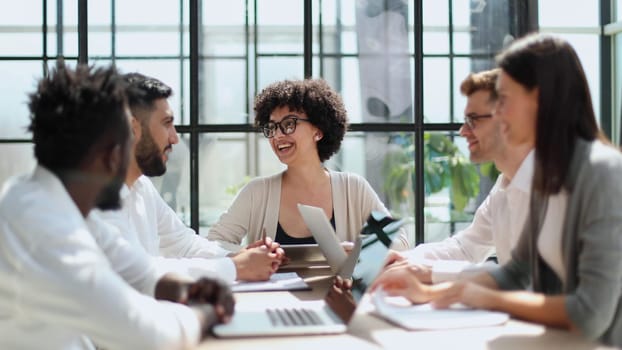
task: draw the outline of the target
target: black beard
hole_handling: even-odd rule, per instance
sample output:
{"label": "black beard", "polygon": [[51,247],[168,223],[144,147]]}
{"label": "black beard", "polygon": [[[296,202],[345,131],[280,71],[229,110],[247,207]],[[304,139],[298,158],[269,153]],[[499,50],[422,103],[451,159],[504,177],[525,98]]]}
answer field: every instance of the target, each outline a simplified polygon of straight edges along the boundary
{"label": "black beard", "polygon": [[137,153],[136,158],[137,163],[143,174],[150,177],[163,175],[166,171],[166,166],[159,153],[156,152],[140,156]]}
{"label": "black beard", "polygon": [[115,178],[111,183],[104,187],[98,196],[95,206],[101,210],[117,210],[121,208],[121,204],[120,191],[124,183],[122,178]]}
{"label": "black beard", "polygon": [[136,147],[136,151],[135,155],[137,163],[143,174],[150,177],[163,175],[166,171],[166,165],[162,158],[162,154],[159,150],[152,137],[151,134],[146,132],[142,136]]}

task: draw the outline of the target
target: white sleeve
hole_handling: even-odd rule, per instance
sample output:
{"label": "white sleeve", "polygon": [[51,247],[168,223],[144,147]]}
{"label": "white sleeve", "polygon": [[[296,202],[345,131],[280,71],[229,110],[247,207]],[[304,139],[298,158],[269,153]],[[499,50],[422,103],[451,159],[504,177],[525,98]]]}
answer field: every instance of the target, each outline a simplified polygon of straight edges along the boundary
{"label": "white sleeve", "polygon": [[491,197],[496,191],[494,188],[477,210],[472,223],[464,230],[439,242],[421,244],[409,251],[401,253],[412,263],[422,263],[432,268],[432,279],[434,283],[456,279],[466,268],[472,268],[474,264],[481,263],[494,253],[495,248],[491,222],[491,212],[489,208]]}
{"label": "white sleeve", "polygon": [[[55,217],[58,213],[46,214],[41,212],[42,219],[31,223],[20,223],[20,227],[12,227],[0,230],[11,233],[3,238],[11,247],[0,259],[7,266],[16,274],[6,281],[13,286],[5,290],[10,296],[0,301],[41,322],[74,330],[87,336],[100,346],[112,349],[181,349],[197,346],[201,333],[200,324],[193,310],[183,305],[157,301],[150,297],[141,294],[125,283],[119,275],[113,271],[108,261],[85,226],[68,227]],[[22,237],[36,237],[36,239],[26,239]],[[11,294],[11,290],[20,292]]]}
{"label": "white sleeve", "polygon": [[155,203],[157,207],[157,224],[160,241],[159,249],[162,256],[175,258],[188,257],[214,258],[219,257],[226,257],[231,252],[222,248],[216,242],[212,242],[196,234],[195,231],[185,225],[177,215],[160,196],[155,187],[151,186],[151,198]]}
{"label": "white sleeve", "polygon": [[124,280],[141,293],[151,296],[153,296],[157,282],[162,277],[163,273],[159,272],[155,264],[139,243],[132,245],[120,232],[118,227],[111,224],[101,218],[98,211],[93,210],[89,215],[86,221],[91,233],[106,256],[113,270],[121,276]]}
{"label": "white sleeve", "polygon": [[243,248],[241,244],[243,240],[247,235],[250,228],[250,220],[254,213],[252,205],[253,201],[252,189],[258,186],[254,181],[251,181],[240,190],[227,210],[222,214],[217,222],[211,226],[207,236],[208,239],[217,242],[220,246],[233,252],[239,251]]}
{"label": "white sleeve", "polygon": [[453,236],[439,242],[421,244],[414,248],[412,254],[419,256],[425,259],[436,260],[465,260],[474,263],[480,263],[486,260],[495,250],[489,206],[490,202],[490,194],[476,211],[473,221],[465,230],[459,232]]}
{"label": "white sleeve", "polygon": [[176,258],[152,257],[157,267],[160,274],[171,272],[188,277],[195,280],[204,277],[219,279],[228,284],[233,283],[237,278],[237,271],[233,260],[229,258],[213,258],[209,259],[199,258]]}

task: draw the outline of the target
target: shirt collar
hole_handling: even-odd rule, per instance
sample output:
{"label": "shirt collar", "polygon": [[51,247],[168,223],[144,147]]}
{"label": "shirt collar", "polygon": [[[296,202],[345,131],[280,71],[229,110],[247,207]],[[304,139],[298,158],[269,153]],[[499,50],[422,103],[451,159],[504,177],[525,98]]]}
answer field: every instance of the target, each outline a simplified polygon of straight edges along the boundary
{"label": "shirt collar", "polygon": [[125,199],[133,193],[140,190],[140,189],[144,187],[144,183],[143,182],[145,178],[148,178],[144,175],[140,175],[134,182],[131,186],[128,186],[125,182],[120,191],[120,197],[123,201]]}
{"label": "shirt collar", "polygon": [[531,189],[534,170],[535,155],[535,151],[532,149],[524,159],[508,187],[513,187],[525,193],[529,193]]}
{"label": "shirt collar", "polygon": [[75,211],[75,213],[81,217],[83,217],[79,209],[67,191],[67,190],[58,176],[42,165],[37,164],[31,176],[31,178],[34,182],[42,184],[52,195],[55,198],[59,199],[58,205],[66,206],[65,210]]}

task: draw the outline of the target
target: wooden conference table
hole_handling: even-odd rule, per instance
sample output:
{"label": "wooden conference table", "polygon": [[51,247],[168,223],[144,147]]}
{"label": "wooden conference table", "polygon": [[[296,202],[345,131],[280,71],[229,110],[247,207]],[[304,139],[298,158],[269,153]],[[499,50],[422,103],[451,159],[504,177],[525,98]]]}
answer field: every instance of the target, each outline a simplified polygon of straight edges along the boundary
{"label": "wooden conference table", "polygon": [[[502,326],[433,331],[406,331],[368,313],[371,305],[365,297],[349,325],[347,334],[327,335],[243,338],[237,339],[221,339],[211,336],[205,339],[197,349],[213,350],[226,349],[314,350],[351,349],[453,349],[488,349],[511,350],[563,349],[567,350],[592,349],[611,349],[602,345],[588,341],[573,333],[517,320],[511,320]],[[254,292],[236,293],[236,310],[257,304],[285,306],[294,306],[299,302],[305,300],[318,300],[323,298],[332,281],[329,268],[318,268],[316,269],[299,269],[295,271],[311,286],[312,290],[304,291]]]}

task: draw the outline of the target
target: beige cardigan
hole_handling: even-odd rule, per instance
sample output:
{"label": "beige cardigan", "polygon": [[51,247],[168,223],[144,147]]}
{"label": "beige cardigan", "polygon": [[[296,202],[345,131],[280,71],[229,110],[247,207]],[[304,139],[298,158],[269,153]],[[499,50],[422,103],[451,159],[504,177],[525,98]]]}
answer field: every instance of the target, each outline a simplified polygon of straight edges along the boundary
{"label": "beige cardigan", "polygon": [[[246,235],[248,243],[260,239],[262,228],[266,229],[267,236],[275,238],[280,202],[282,172],[271,176],[255,178],[240,190],[229,209],[221,215],[219,221],[210,228],[206,238],[219,242],[223,248],[233,251],[241,250],[240,244]],[[353,241],[359,234],[370,213],[375,210],[389,214],[389,212],[366,180],[359,175],[348,173],[330,171],[336,232],[338,237],[341,241]],[[403,250],[409,248],[408,240],[402,228],[400,234],[395,241],[392,247],[397,250]]]}

